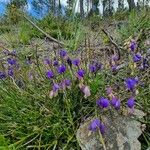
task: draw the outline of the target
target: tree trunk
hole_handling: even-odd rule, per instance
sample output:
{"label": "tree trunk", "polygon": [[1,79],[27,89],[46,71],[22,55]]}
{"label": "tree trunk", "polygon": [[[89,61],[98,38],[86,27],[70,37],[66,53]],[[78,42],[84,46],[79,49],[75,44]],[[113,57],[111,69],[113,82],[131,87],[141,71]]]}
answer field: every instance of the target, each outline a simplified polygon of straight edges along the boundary
{"label": "tree trunk", "polygon": [[53,13],[55,17],[57,14],[56,1],[57,0],[53,0]]}
{"label": "tree trunk", "polygon": [[118,10],[120,11],[124,9],[124,0],[118,0]]}
{"label": "tree trunk", "polygon": [[59,0],[58,9],[59,17],[62,13],[62,9],[60,0]]}
{"label": "tree trunk", "polygon": [[80,15],[82,19],[84,16],[84,9],[83,4],[83,0],[80,0]]}
{"label": "tree trunk", "polygon": [[90,0],[86,0],[87,6],[87,13],[88,13],[90,9],[89,10],[90,5],[89,2],[90,4]]}
{"label": "tree trunk", "polygon": [[103,15],[107,14],[105,12],[106,3],[105,0],[102,1],[103,9]]}
{"label": "tree trunk", "polygon": [[145,5],[145,0],[143,0],[143,8]]}
{"label": "tree trunk", "polygon": [[127,0],[129,7],[129,11],[133,10],[135,8],[135,4],[134,0]]}

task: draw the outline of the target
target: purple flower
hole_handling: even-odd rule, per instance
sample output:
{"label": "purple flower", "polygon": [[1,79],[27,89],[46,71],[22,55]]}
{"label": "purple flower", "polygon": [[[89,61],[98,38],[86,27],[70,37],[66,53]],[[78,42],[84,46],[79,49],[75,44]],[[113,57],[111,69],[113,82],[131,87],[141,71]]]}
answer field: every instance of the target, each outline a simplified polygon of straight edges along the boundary
{"label": "purple flower", "polygon": [[107,87],[106,89],[106,93],[109,95],[110,95],[114,92],[113,91],[111,87]]}
{"label": "purple flower", "polygon": [[9,76],[13,76],[14,74],[14,72],[12,68],[9,68],[8,70],[8,74]]}
{"label": "purple flower", "polygon": [[125,82],[127,89],[133,91],[135,87],[138,83],[138,79],[134,78],[129,78],[125,80]]}
{"label": "purple flower", "polygon": [[66,86],[70,86],[71,84],[71,80],[67,79],[64,80]]}
{"label": "purple flower", "polygon": [[64,90],[66,87],[64,79],[63,81],[62,81],[59,83],[60,89]]}
{"label": "purple flower", "polygon": [[45,58],[44,60],[44,64],[49,65],[51,64],[51,62],[49,58]]}
{"label": "purple flower", "polygon": [[61,83],[60,81],[60,85],[59,83],[61,89],[63,90],[67,88],[70,88],[71,84],[71,80],[67,79],[63,80]]}
{"label": "purple flower", "polygon": [[31,72],[30,71],[28,75],[29,79],[29,80],[33,80],[34,76],[33,78],[33,73]]}
{"label": "purple flower", "polygon": [[10,54],[16,56],[17,53],[16,50],[14,50],[9,53]]}
{"label": "purple flower", "polygon": [[130,48],[132,52],[133,51],[137,48],[137,43],[134,41],[133,40],[130,44]]}
{"label": "purple flower", "polygon": [[4,49],[3,52],[6,56],[7,55],[9,54],[9,50]]}
{"label": "purple flower", "polygon": [[58,92],[59,88],[60,88],[58,84],[54,83],[52,89],[53,87],[53,92]]}
{"label": "purple flower", "polygon": [[12,58],[8,58],[7,60],[8,64],[13,65],[17,64],[16,63],[16,60]]}
{"label": "purple flower", "polygon": [[121,104],[120,100],[115,97],[113,97],[111,103],[113,107],[117,110],[119,110],[121,105]]}
{"label": "purple flower", "polygon": [[68,56],[67,62],[70,67],[72,67],[72,61]]}
{"label": "purple flower", "polygon": [[111,69],[113,72],[117,71],[117,65],[113,65],[111,68]]}
{"label": "purple flower", "polygon": [[100,63],[96,63],[95,65],[97,69],[97,71],[102,69],[102,64]]}
{"label": "purple flower", "polygon": [[77,57],[77,59],[72,60],[72,64],[76,66],[79,66],[80,62],[80,61]]}
{"label": "purple flower", "polygon": [[142,57],[140,53],[137,54],[133,56],[133,61],[136,62],[140,61]]}
{"label": "purple flower", "polygon": [[54,77],[54,73],[50,70],[49,71],[48,70],[46,74],[48,78],[53,78]]}
{"label": "purple flower", "polygon": [[109,100],[106,98],[103,97],[99,99],[99,101],[98,99],[96,103],[99,107],[106,108],[109,106]]}
{"label": "purple flower", "polygon": [[54,58],[53,65],[54,66],[58,66],[59,62],[55,59]]}
{"label": "purple flower", "polygon": [[67,54],[67,51],[63,49],[61,50],[60,51],[60,57],[64,58]]}
{"label": "purple flower", "polygon": [[101,122],[99,127],[102,135],[103,134],[105,133],[105,125],[102,123]]}
{"label": "purple flower", "polygon": [[59,74],[61,74],[65,72],[66,70],[66,66],[62,64],[63,65],[58,66],[57,70]]}
{"label": "purple flower", "polygon": [[103,123],[102,124],[98,118],[96,119],[94,119],[90,124],[88,129],[94,132],[98,129],[100,130],[101,134],[104,134],[105,130],[105,127]]}
{"label": "purple flower", "polygon": [[132,109],[134,107],[135,103],[135,99],[132,97],[128,99],[127,103],[127,107],[131,108]]}
{"label": "purple flower", "polygon": [[97,71],[97,67],[94,65],[90,64],[89,67],[89,69],[91,73],[95,73]]}
{"label": "purple flower", "polygon": [[83,78],[85,74],[85,71],[83,69],[79,69],[77,73],[78,77],[81,78],[82,77]]}
{"label": "purple flower", "polygon": [[89,130],[94,131],[96,131],[97,127],[98,129],[100,125],[100,120],[98,119],[94,119],[91,123],[89,127]]}
{"label": "purple flower", "polygon": [[117,55],[113,55],[112,58],[113,61],[118,61],[119,60],[119,56]]}
{"label": "purple flower", "polygon": [[0,79],[2,79],[6,78],[6,74],[5,73],[0,71]]}
{"label": "purple flower", "polygon": [[81,90],[84,94],[84,98],[86,98],[90,96],[91,95],[90,88],[90,87],[85,85],[82,83],[80,83],[79,86]]}
{"label": "purple flower", "polygon": [[149,67],[149,64],[147,59],[145,57],[143,60],[143,68],[145,69]]}

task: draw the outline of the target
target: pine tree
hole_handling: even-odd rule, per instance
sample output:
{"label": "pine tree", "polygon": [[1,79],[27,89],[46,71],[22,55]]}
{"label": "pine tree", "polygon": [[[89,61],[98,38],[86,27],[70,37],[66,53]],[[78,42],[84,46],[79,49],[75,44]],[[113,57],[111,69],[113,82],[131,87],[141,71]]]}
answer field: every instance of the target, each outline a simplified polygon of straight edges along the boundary
{"label": "pine tree", "polygon": [[9,4],[7,5],[13,5],[18,8],[24,7],[27,3],[27,0],[10,0]]}
{"label": "pine tree", "polygon": [[58,5],[58,14],[59,16],[62,15],[62,6],[60,0],[59,0]]}
{"label": "pine tree", "polygon": [[83,0],[80,0],[80,15],[82,19],[84,16],[84,11]]}

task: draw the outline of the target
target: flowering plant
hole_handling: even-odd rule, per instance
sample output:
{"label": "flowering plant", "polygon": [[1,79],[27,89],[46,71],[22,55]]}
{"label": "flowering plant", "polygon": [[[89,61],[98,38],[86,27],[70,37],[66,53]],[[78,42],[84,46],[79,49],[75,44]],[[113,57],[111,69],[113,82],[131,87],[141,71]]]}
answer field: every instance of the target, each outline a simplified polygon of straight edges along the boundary
{"label": "flowering plant", "polygon": [[[11,93],[13,98],[15,92],[18,98],[22,97],[25,99],[24,103],[29,103],[33,105],[40,118],[46,117],[49,119],[48,124],[54,123],[56,126],[50,128],[54,130],[50,134],[54,139],[55,134],[61,136],[60,133],[62,134],[71,132],[69,128],[66,133],[60,126],[70,126],[74,132],[78,126],[78,123],[82,122],[85,118],[94,115],[95,117],[89,125],[89,130],[95,132],[98,130],[102,135],[106,133],[107,128],[100,113],[106,113],[110,110],[120,113],[122,109],[126,109],[128,114],[132,114],[134,112],[134,108],[137,103],[139,90],[141,89],[143,80],[139,73],[148,70],[149,66],[147,58],[138,51],[137,43],[135,41],[130,43],[129,48],[129,53],[128,64],[123,69],[119,67],[121,61],[113,54],[111,58],[111,63],[102,63],[97,61],[87,60],[85,61],[80,58],[75,58],[69,54],[66,49],[61,49],[58,53],[48,56],[29,58],[23,61],[15,50],[13,55],[7,55],[11,52],[5,50],[3,54],[4,58],[1,62],[0,80],[2,95],[7,91],[8,97]],[[18,112],[20,108],[20,103],[14,103],[16,108]],[[47,122],[45,122],[46,126],[41,129],[44,130],[48,131]],[[61,117],[62,123],[59,122]],[[31,108],[26,107],[27,110]],[[58,122],[59,126],[57,126]]]}

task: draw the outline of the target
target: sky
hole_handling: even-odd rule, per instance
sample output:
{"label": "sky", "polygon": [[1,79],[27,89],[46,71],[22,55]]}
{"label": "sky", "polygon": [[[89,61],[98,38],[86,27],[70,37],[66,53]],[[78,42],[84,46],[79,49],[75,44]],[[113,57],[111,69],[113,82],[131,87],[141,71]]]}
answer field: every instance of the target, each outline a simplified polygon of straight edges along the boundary
{"label": "sky", "polygon": [[[40,15],[36,13],[33,9],[32,2],[34,0],[27,0],[28,2],[26,6],[25,7],[25,8],[30,15],[31,13],[31,15],[36,17]],[[6,7],[7,3],[11,2],[9,1],[11,0],[0,0],[0,16],[4,14],[5,14]],[[67,0],[61,0],[61,4],[64,6],[68,5],[67,4]],[[41,16],[40,16],[41,18],[44,14],[45,16],[46,8],[44,8],[43,11],[40,12]]]}
{"label": "sky", "polygon": [[[33,8],[32,4],[32,0],[28,0],[28,3],[26,7],[25,8],[30,15],[31,13],[31,15],[36,17],[40,15],[38,14],[37,16],[37,13],[33,10],[32,6]],[[0,0],[0,15],[4,14],[6,9],[6,4],[11,0]],[[77,0],[77,3],[75,11],[76,9],[76,12],[79,12],[79,0]],[[118,4],[118,0],[114,0],[114,8],[116,9]],[[41,14],[40,18],[41,17],[44,16],[46,11],[45,12],[46,9],[47,8],[43,9],[44,10],[40,12]],[[64,6],[66,6],[67,3],[65,2],[68,0],[61,0],[61,4]],[[100,13],[102,13],[102,4],[100,4],[99,7]],[[128,7],[127,0],[124,0],[125,7]],[[138,0],[135,0],[135,4],[137,1]]]}

